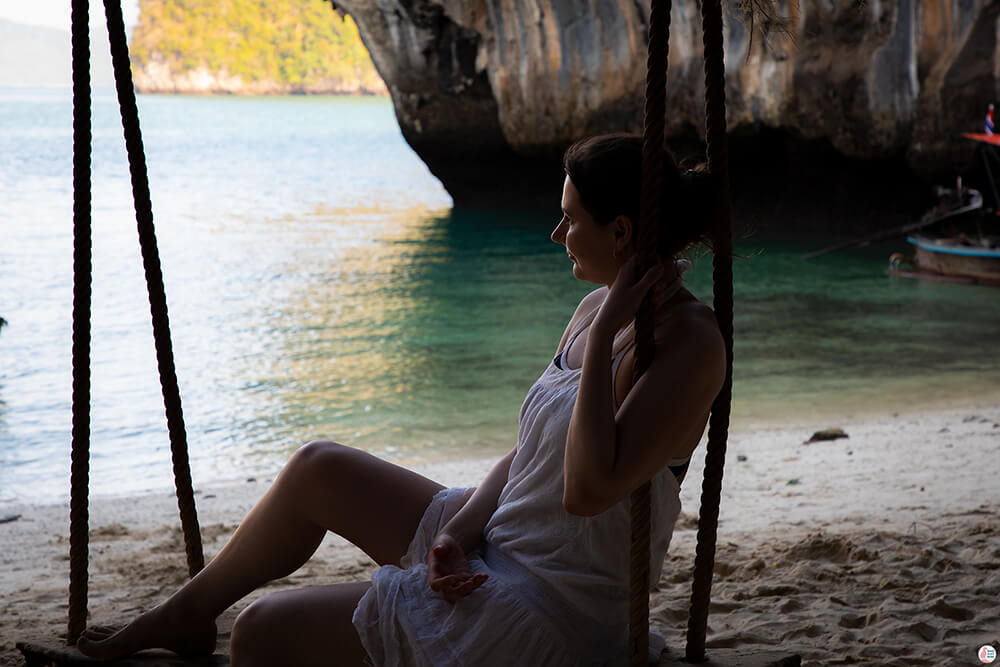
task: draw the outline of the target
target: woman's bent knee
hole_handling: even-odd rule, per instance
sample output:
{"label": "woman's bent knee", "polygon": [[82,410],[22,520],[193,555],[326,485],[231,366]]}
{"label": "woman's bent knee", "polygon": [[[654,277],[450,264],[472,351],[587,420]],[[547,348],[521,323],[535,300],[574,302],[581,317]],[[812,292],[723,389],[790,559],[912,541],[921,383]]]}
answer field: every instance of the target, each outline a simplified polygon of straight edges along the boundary
{"label": "woman's bent knee", "polygon": [[285,468],[285,474],[293,475],[298,477],[309,476],[317,476],[328,481],[331,475],[335,475],[349,471],[361,452],[353,448],[330,441],[312,441],[301,447],[293,454]]}
{"label": "woman's bent knee", "polygon": [[352,622],[353,613],[360,599],[369,588],[369,583],[318,586],[273,592],[252,603],[237,618],[231,634],[231,659],[234,667],[246,667],[295,665],[299,667],[327,667],[331,664],[360,665],[364,659],[365,653]]}
{"label": "woman's bent knee", "polygon": [[431,499],[443,486],[418,474],[357,449],[328,441],[314,441],[305,445],[294,454],[276,481],[274,497],[293,509],[296,514],[311,523],[337,533],[369,554],[376,562],[397,564],[405,552]]}
{"label": "woman's bent knee", "polygon": [[273,623],[274,611],[266,595],[252,603],[239,614],[233,626],[230,640],[231,658],[233,667],[253,667],[257,665],[278,664],[270,662],[271,657],[269,653],[280,640],[275,634],[276,628],[270,627]]}
{"label": "woman's bent knee", "polygon": [[349,503],[360,500],[358,484],[378,461],[366,452],[331,441],[313,441],[303,446],[293,454],[278,479],[286,498],[292,498],[304,514],[313,518],[328,529],[337,532],[343,527],[339,521],[332,523],[320,521],[316,513],[325,514],[326,510],[347,507]]}
{"label": "woman's bent knee", "polygon": [[303,464],[312,464],[329,460],[350,456],[351,452],[359,451],[352,448],[333,441],[320,440],[316,440],[307,443],[298,449],[291,457],[290,464],[302,463]]}

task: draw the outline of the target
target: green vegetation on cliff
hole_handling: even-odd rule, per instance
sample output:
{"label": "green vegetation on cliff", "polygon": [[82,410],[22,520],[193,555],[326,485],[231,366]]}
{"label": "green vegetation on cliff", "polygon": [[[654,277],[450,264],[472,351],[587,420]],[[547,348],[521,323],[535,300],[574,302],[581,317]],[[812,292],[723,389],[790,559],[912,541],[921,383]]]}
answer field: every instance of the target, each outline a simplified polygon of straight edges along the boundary
{"label": "green vegetation on cliff", "polygon": [[368,86],[379,79],[352,19],[334,12],[328,0],[140,0],[140,18],[132,36],[130,51],[135,67],[142,68],[152,63],[166,64],[175,75],[203,67],[212,72],[237,76],[246,82],[269,82],[303,89],[328,87],[331,82],[358,82]]}

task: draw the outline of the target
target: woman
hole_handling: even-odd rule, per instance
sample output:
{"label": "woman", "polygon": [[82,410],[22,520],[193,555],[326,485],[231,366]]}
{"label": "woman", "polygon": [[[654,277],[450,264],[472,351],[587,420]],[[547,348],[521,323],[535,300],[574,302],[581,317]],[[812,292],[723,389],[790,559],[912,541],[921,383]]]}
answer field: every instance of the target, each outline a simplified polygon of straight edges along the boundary
{"label": "woman", "polygon": [[[498,664],[569,665],[614,663],[624,656],[627,607],[628,497],[632,490],[652,479],[652,582],[656,582],[679,509],[679,484],[724,377],[724,346],[712,312],[683,288],[677,252],[705,239],[711,197],[701,175],[681,175],[670,159],[658,253],[662,261],[635,282],[635,248],[641,176],[641,139],[630,135],[609,135],[581,141],[566,151],[562,218],[550,237],[566,248],[576,278],[603,285],[582,299],[559,342],[555,359],[529,391],[521,410],[518,443],[475,489],[448,489],[415,473],[333,442],[312,442],[295,453],[273,485],[210,564],[171,597],[118,632],[97,628],[86,631],[77,644],[87,656],[110,658],[157,646],[189,656],[214,650],[218,614],[265,582],[291,574],[312,555],[328,529],[348,538],[381,565],[370,582],[321,586],[270,594],[249,605],[236,620],[231,637],[232,662],[235,666],[361,664],[368,658],[377,665],[483,665]],[[631,319],[650,288],[656,304],[656,359],[636,384],[632,380],[633,341]]]}

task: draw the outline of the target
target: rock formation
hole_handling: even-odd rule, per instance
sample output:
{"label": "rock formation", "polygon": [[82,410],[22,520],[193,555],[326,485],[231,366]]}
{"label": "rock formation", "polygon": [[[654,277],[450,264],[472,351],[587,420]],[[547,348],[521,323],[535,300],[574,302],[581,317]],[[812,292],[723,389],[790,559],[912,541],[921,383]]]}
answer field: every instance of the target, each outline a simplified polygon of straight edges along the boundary
{"label": "rock formation", "polygon": [[[648,2],[631,0],[334,0],[335,6],[351,15],[389,90],[404,137],[460,204],[506,202],[525,183],[549,189],[561,180],[556,160],[568,142],[587,134],[618,130],[641,131]],[[796,141],[827,144],[841,157],[863,160],[895,160],[919,173],[943,174],[970,165],[971,145],[957,136],[961,131],[980,131],[986,106],[1000,95],[1000,3],[989,0],[800,0],[798,11],[785,4],[789,38],[772,29],[767,37],[752,31],[735,10],[728,10],[727,47],[729,126],[736,135],[774,128]],[[697,140],[704,125],[700,17],[693,0],[675,0],[671,28],[668,132],[673,142]]]}
{"label": "rock formation", "polygon": [[156,59],[134,65],[133,72],[134,85],[138,92],[158,94],[186,94],[279,95],[300,94],[387,95],[384,83],[378,77],[346,79],[333,79],[302,84],[293,84],[268,80],[246,80],[242,77],[228,72],[210,69],[204,65],[186,71],[175,71],[169,62]]}

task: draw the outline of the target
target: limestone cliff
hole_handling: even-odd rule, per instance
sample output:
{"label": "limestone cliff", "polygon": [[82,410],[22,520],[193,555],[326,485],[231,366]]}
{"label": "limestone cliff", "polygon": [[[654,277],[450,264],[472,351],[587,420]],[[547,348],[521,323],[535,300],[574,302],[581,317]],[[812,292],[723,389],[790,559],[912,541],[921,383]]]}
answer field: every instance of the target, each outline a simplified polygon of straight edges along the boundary
{"label": "limestone cliff", "polygon": [[[353,17],[376,66],[388,86],[404,136],[460,203],[509,198],[509,189],[536,178],[552,183],[540,165],[554,160],[571,140],[588,134],[616,130],[640,131],[649,2],[632,0],[335,0],[335,5]],[[946,172],[967,165],[972,151],[957,133],[979,130],[985,109],[1000,94],[1000,3],[989,0],[868,0],[801,0],[797,12],[786,6],[791,38],[753,36],[737,15],[727,14],[727,48],[729,127],[736,133],[776,127],[797,140],[826,142],[841,156],[866,160],[895,159],[919,172]],[[699,9],[692,0],[675,0],[671,28],[668,132],[673,140],[696,140],[704,125],[702,55]]]}
{"label": "limestone cliff", "polygon": [[384,83],[376,76],[359,76],[311,80],[303,83],[292,83],[270,79],[252,79],[201,64],[192,69],[181,69],[163,59],[152,59],[135,65],[133,73],[134,84],[138,92],[157,94],[181,94],[200,95],[209,94],[254,95],[326,94],[341,95],[383,95],[387,93]]}

